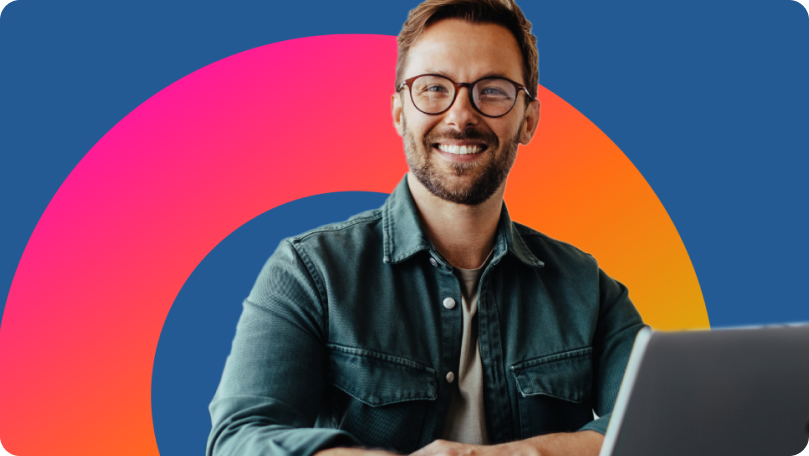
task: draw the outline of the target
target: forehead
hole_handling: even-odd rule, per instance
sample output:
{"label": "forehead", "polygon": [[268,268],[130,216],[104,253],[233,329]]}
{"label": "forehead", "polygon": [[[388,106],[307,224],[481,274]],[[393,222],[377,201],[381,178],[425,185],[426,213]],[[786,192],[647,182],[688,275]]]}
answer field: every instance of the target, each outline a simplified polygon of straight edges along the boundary
{"label": "forehead", "polygon": [[503,76],[518,82],[524,83],[522,75],[522,56],[516,39],[510,31],[501,25],[493,24],[476,24],[458,19],[446,19],[429,26],[422,35],[409,50],[407,68],[405,72],[405,78],[427,73],[435,73],[447,75],[457,82],[469,82],[485,76],[494,75]]}

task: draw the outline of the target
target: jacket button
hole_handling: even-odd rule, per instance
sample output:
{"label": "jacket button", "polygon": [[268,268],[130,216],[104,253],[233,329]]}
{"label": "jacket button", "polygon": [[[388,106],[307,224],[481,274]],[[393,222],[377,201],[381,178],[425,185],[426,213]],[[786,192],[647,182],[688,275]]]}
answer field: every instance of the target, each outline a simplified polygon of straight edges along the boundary
{"label": "jacket button", "polygon": [[452,383],[453,382],[455,377],[454,373],[450,371],[446,376],[446,379],[448,383]]}
{"label": "jacket button", "polygon": [[437,261],[433,258],[431,257],[429,260],[430,264],[435,267],[439,266],[438,265]]}
{"label": "jacket button", "polygon": [[455,307],[456,303],[454,299],[450,297],[443,299],[443,306],[447,309],[452,309]]}

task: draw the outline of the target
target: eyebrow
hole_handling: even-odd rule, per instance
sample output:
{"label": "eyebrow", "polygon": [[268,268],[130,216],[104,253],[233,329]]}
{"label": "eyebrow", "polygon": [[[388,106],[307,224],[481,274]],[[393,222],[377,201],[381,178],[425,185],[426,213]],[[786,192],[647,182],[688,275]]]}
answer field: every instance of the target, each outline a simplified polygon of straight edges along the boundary
{"label": "eyebrow", "polygon": [[[491,77],[498,77],[507,79],[511,79],[508,76],[501,72],[497,71],[493,71],[486,73],[475,80]],[[442,71],[427,69],[423,74],[434,74],[443,76],[455,80],[450,76],[446,72]],[[468,82],[474,82],[472,81],[465,81]]]}

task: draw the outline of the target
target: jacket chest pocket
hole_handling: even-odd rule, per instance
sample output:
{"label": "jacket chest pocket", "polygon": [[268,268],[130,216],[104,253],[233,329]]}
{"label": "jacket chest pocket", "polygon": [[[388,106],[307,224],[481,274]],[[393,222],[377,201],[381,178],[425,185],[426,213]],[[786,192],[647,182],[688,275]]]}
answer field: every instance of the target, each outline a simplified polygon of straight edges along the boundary
{"label": "jacket chest pocket", "polygon": [[331,397],[334,422],[335,427],[345,430],[357,438],[367,447],[381,448],[408,453],[416,450],[429,406],[434,404],[437,397],[435,370],[410,360],[372,351],[333,345],[329,345],[330,352],[327,379],[333,387]]}
{"label": "jacket chest pocket", "polygon": [[557,432],[574,432],[593,419],[591,398],[592,380],[592,348],[588,347],[527,360],[511,366],[511,371],[515,379],[519,394],[518,400],[520,418],[521,438],[526,438],[538,435]]}

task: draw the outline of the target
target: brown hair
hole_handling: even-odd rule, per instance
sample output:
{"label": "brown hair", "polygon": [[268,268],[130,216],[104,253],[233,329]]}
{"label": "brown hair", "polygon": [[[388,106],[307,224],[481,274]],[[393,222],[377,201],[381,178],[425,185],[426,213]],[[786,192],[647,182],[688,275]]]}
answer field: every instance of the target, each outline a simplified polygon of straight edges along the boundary
{"label": "brown hair", "polygon": [[398,37],[398,57],[396,71],[396,90],[402,85],[409,50],[430,25],[444,19],[460,19],[473,23],[489,23],[503,26],[513,34],[519,46],[523,59],[523,71],[524,83],[533,98],[536,98],[538,82],[538,60],[537,39],[531,32],[531,24],[513,0],[426,0],[410,12]]}

